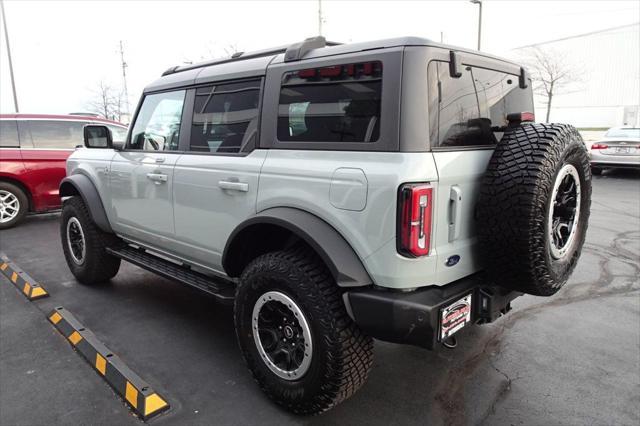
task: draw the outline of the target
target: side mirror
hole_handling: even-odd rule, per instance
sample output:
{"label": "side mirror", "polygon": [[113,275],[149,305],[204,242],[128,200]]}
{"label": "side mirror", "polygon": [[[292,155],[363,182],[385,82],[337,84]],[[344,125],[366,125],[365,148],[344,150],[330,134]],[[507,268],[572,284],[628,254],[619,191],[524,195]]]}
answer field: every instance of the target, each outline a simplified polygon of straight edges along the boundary
{"label": "side mirror", "polygon": [[113,141],[112,144],[113,149],[117,151],[119,151],[123,150],[126,142],[124,141]]}
{"label": "side mirror", "polygon": [[112,148],[113,146],[112,135],[110,130],[108,127],[101,125],[85,125],[84,128],[84,143],[87,148]]}

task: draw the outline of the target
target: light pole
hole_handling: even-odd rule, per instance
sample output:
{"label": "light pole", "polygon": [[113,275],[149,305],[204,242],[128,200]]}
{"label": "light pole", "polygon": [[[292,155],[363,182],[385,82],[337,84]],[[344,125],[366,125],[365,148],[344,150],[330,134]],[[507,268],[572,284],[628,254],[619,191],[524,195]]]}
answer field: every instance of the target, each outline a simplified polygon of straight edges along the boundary
{"label": "light pole", "polygon": [[6,16],[4,8],[4,1],[0,0],[0,7],[2,15],[2,19],[4,28],[5,38],[7,50],[9,68],[14,100],[15,112],[18,113],[19,111],[17,96],[16,92],[12,61],[10,47],[7,25],[6,20]]}
{"label": "light pole", "polygon": [[477,50],[481,50],[481,37],[482,17],[482,0],[470,0],[471,3],[480,5],[479,6],[478,25]]}

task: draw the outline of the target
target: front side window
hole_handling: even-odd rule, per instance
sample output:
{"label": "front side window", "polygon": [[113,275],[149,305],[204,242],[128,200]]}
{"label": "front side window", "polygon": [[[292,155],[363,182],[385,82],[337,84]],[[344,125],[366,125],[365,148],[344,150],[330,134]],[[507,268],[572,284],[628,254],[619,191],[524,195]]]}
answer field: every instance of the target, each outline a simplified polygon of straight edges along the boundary
{"label": "front side window", "polygon": [[19,142],[18,133],[17,122],[14,120],[2,120],[0,123],[0,147],[8,148],[9,147],[16,147],[16,148],[20,146]]}
{"label": "front side window", "polygon": [[502,131],[507,124],[507,114],[519,112],[533,112],[533,99],[530,88],[520,89],[518,77],[507,73],[475,67],[465,66],[462,70],[462,77],[452,78],[449,73],[449,66],[448,62],[432,61],[428,65],[430,141],[433,147],[459,147],[495,145],[502,136]]}
{"label": "front side window", "polygon": [[278,140],[283,141],[316,142],[376,142],[379,138],[382,89],[382,62],[373,62],[339,65],[288,72],[284,75],[280,93],[277,129]]}
{"label": "front side window", "polygon": [[84,146],[84,137],[83,133],[84,125],[89,123],[76,121],[50,120],[30,120],[28,125],[35,148],[46,149],[73,149],[79,146]]}
{"label": "front side window", "polygon": [[184,90],[154,94],[146,96],[140,109],[133,128],[129,148],[133,149],[149,151],[171,151],[179,149],[179,134],[185,94]]}
{"label": "front side window", "polygon": [[260,89],[260,80],[231,83],[201,87],[196,89],[190,141],[190,150],[195,152],[222,153],[237,153],[253,137],[257,134],[258,112]]}

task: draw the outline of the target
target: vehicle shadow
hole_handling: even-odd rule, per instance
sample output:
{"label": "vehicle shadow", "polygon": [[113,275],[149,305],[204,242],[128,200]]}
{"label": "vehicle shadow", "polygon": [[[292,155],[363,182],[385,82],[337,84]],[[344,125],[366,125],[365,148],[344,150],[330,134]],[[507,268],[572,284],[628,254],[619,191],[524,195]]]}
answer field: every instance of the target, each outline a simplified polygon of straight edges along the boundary
{"label": "vehicle shadow", "polygon": [[610,178],[630,180],[640,179],[640,169],[604,169],[601,175],[594,175],[593,177],[594,179],[603,178]]}

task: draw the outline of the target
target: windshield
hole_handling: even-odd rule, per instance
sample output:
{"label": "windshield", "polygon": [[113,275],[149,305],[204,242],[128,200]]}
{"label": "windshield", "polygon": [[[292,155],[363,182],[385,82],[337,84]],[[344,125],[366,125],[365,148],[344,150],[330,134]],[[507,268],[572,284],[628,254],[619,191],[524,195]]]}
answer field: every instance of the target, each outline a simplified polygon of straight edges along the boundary
{"label": "windshield", "polygon": [[610,129],[605,135],[605,137],[622,138],[640,138],[640,128],[619,128],[617,129]]}

